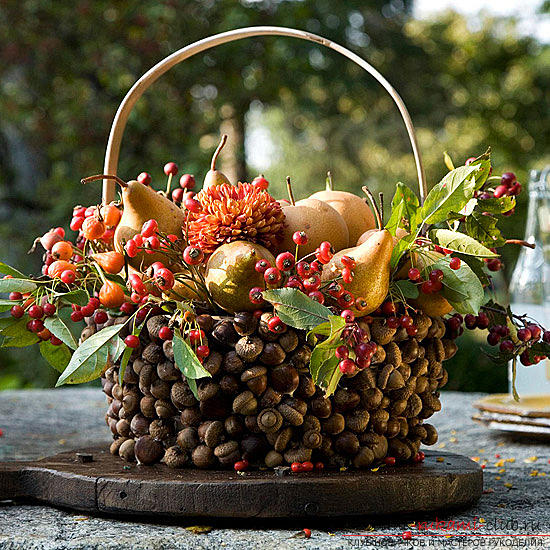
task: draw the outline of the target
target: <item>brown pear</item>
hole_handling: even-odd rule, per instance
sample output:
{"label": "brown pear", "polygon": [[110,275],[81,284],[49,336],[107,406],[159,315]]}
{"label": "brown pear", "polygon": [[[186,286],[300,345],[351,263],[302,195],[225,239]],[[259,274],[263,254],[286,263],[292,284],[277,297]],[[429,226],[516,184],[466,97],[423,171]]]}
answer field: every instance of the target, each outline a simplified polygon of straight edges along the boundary
{"label": "brown pear", "polygon": [[[114,244],[115,250],[122,253],[124,244],[141,231],[143,223],[153,218],[157,221],[160,233],[173,234],[182,237],[182,227],[185,221],[185,217],[183,211],[171,201],[151,188],[135,180],[126,183],[118,181],[122,188],[123,213],[114,235]],[[129,259],[130,265],[142,271],[156,261],[166,261],[165,256],[157,253],[149,254],[141,251],[136,257]]]}
{"label": "brown pear", "polygon": [[345,289],[353,294],[355,298],[363,298],[363,306],[360,311],[353,307],[351,308],[355,315],[359,317],[369,314],[380,306],[388,294],[390,275],[390,262],[394,244],[392,235],[384,228],[373,233],[370,238],[361,245],[343,250],[334,255],[330,263],[323,269],[322,278],[323,282],[334,279],[340,275],[344,266],[341,262],[341,258],[345,255],[354,259],[356,263],[352,283],[342,283]]}
{"label": "brown pear", "polygon": [[332,179],[329,171],[327,175],[327,186],[325,190],[314,193],[310,198],[319,200],[325,202],[333,208],[343,217],[349,232],[349,244],[356,243],[362,234],[376,227],[375,219],[371,209],[364,199],[350,192],[333,190]]}
{"label": "brown pear", "polygon": [[207,262],[205,274],[206,285],[213,300],[221,307],[231,313],[243,311],[253,311],[259,307],[250,301],[249,296],[250,290],[255,287],[265,289],[265,281],[262,273],[258,273],[255,269],[256,261],[263,259],[268,260],[271,265],[275,265],[275,258],[267,249],[260,245],[244,241],[236,241],[219,246]]}
{"label": "brown pear", "polygon": [[[377,229],[370,229],[365,232],[361,235],[357,241],[356,246],[363,244],[371,235],[377,231]],[[408,232],[403,229],[398,227],[396,230],[396,234],[394,237],[394,247],[400,239],[409,234]]]}
{"label": "brown pear", "polygon": [[214,153],[212,157],[210,170],[206,174],[203,185],[203,190],[207,190],[211,187],[218,186],[224,184],[230,184],[230,182],[226,176],[221,171],[216,169],[216,163],[217,159],[227,140],[227,135],[223,134],[219,144]]}

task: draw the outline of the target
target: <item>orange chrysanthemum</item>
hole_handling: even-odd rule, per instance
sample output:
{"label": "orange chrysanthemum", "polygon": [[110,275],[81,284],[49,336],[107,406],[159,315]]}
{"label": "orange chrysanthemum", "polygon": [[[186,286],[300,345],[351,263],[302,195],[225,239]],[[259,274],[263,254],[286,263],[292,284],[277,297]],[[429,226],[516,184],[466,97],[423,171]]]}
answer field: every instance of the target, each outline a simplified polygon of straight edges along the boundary
{"label": "orange chrysanthemum", "polygon": [[189,241],[191,245],[199,247],[206,253],[211,253],[220,245],[231,241],[243,240],[258,243],[271,250],[281,241],[284,224],[284,214],[279,203],[265,191],[260,190],[248,183],[239,183],[235,186],[227,184],[211,187],[198,193],[195,198],[201,203],[202,209],[199,213],[190,215],[189,228]]}

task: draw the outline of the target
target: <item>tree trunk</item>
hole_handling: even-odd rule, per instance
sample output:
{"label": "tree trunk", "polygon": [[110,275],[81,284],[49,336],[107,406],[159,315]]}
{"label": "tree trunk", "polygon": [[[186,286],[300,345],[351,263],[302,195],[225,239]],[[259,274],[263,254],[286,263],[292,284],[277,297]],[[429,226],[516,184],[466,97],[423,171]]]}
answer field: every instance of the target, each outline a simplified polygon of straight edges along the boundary
{"label": "tree trunk", "polygon": [[247,173],[245,143],[245,118],[249,107],[248,103],[244,103],[237,105],[227,105],[222,108],[222,112],[227,115],[222,122],[220,128],[221,134],[227,134],[228,138],[224,153],[220,158],[222,162],[221,168],[232,183],[247,181],[248,177]]}

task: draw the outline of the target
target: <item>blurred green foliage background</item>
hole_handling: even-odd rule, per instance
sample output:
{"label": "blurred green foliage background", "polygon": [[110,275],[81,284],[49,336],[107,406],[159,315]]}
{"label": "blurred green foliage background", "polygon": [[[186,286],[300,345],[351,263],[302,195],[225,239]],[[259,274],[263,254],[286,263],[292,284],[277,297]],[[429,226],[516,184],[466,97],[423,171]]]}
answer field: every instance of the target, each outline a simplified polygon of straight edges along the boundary
{"label": "blurred green foliage background", "polygon": [[[514,170],[524,183],[528,169],[550,162],[550,47],[520,33],[514,19],[483,16],[471,19],[449,11],[435,19],[415,20],[412,0],[302,0],[227,1],[201,0],[142,2],[137,1],[77,0],[73,2],[43,2],[39,0],[4,0],[0,5],[0,245],[2,259],[30,273],[40,271],[40,254],[26,255],[35,236],[56,225],[67,227],[73,204],[92,204],[100,201],[100,186],[80,186],[80,177],[101,172],[109,128],[118,105],[135,80],[162,58],[187,44],[212,34],[243,26],[268,24],[300,28],[331,38],[370,60],[401,94],[415,122],[430,186],[445,173],[442,155],[447,150],[457,164],[491,146],[496,171]],[[390,198],[397,180],[415,186],[415,169],[404,127],[394,105],[383,89],[358,67],[318,45],[292,39],[271,37],[250,39],[218,47],[177,66],[159,80],[138,103],[130,119],[123,142],[119,175],[129,180],[143,170],[153,174],[157,187],[163,186],[162,165],[171,159],[201,180],[221,130],[231,137],[222,157],[222,169],[233,179],[249,180],[261,170],[270,180],[273,194],[283,197],[284,176],[291,175],[298,197],[322,188],[328,168],[333,172],[336,187],[358,192],[365,183]],[[463,337],[461,351],[450,366],[450,389],[501,391],[506,389],[506,370],[480,356],[474,336]],[[56,375],[33,350],[4,350],[0,350],[0,388],[52,386]],[[516,215],[504,224],[505,235],[522,235],[526,197],[520,199]],[[504,256],[508,275],[518,251],[511,249]]]}

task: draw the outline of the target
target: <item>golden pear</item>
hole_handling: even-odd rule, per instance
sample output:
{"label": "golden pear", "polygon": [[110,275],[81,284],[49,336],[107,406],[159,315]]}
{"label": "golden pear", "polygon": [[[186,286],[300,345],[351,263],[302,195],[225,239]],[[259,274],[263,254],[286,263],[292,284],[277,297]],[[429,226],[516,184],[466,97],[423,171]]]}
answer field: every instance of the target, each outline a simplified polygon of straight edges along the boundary
{"label": "golden pear", "polygon": [[278,247],[278,251],[293,251],[295,247],[292,237],[296,231],[303,231],[307,234],[308,240],[307,244],[300,246],[300,257],[314,252],[321,242],[328,240],[337,252],[349,246],[349,233],[344,220],[339,213],[326,203],[315,199],[303,199],[294,204],[281,204],[285,218],[285,224],[282,241]]}
{"label": "golden pear", "polygon": [[[377,229],[370,229],[365,232],[361,235],[357,241],[356,246],[363,244],[369,237],[377,231]],[[396,235],[393,237],[394,241],[394,247],[400,239],[409,234],[407,231],[401,228],[396,228]]]}
{"label": "golden pear", "polygon": [[375,219],[372,211],[368,204],[360,197],[350,192],[333,190],[332,185],[332,179],[329,171],[327,179],[327,185],[326,190],[317,192],[311,195],[310,198],[322,201],[328,204],[338,212],[343,218],[347,226],[349,234],[349,243],[356,243],[363,233],[369,230],[373,230],[376,226]]}
{"label": "golden pear", "polygon": [[[114,246],[116,251],[123,253],[124,244],[140,232],[144,222],[154,218],[158,224],[159,231],[168,234],[173,234],[182,239],[182,227],[185,221],[185,216],[182,210],[171,201],[151,188],[133,179],[124,185],[120,182],[122,190],[123,213],[114,235]],[[141,251],[137,256],[129,259],[130,265],[143,271],[147,267],[157,261],[167,262],[165,256],[158,253],[148,254]]]}
{"label": "golden pear", "polygon": [[275,265],[275,258],[267,249],[260,245],[244,241],[236,241],[219,246],[207,262],[205,274],[206,286],[214,301],[221,307],[231,313],[242,311],[253,311],[259,307],[250,301],[249,296],[250,290],[255,287],[265,288],[265,283],[263,275],[255,270],[255,265],[258,260],[265,259],[269,261],[271,265]]}
{"label": "golden pear", "polygon": [[203,190],[207,190],[211,187],[218,186],[224,184],[230,184],[230,182],[226,176],[221,171],[216,169],[216,163],[217,159],[227,140],[227,135],[223,134],[220,142],[212,157],[210,170],[206,174],[203,184]]}
{"label": "golden pear", "polygon": [[358,318],[359,317],[369,314],[380,306],[388,294],[390,275],[390,261],[394,245],[392,235],[385,229],[374,232],[369,239],[361,245],[343,250],[334,255],[330,263],[322,271],[322,282],[332,280],[339,276],[343,268],[341,261],[342,256],[348,256],[354,259],[356,263],[352,283],[342,283],[345,289],[353,294],[355,298],[361,297],[364,301],[364,307],[359,312],[355,307],[350,308]]}

